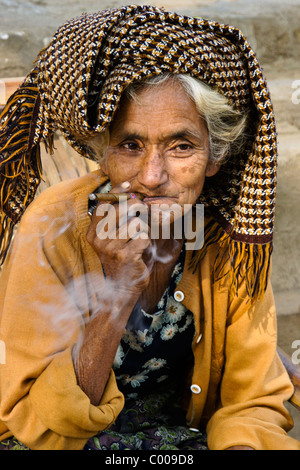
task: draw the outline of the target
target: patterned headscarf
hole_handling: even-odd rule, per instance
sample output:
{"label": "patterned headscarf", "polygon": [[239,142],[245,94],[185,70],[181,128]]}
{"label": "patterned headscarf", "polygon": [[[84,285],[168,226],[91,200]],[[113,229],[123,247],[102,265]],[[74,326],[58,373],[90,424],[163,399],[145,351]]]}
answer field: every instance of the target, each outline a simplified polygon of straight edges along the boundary
{"label": "patterned headscarf", "polygon": [[205,245],[199,253],[194,253],[193,262],[194,268],[210,244],[217,241],[224,249],[216,262],[216,276],[221,276],[224,265],[224,252],[230,258],[232,283],[235,292],[241,276],[245,276],[249,295],[254,298],[263,294],[267,284],[272,243],[275,203],[277,146],[274,117],[268,89],[256,56],[241,32],[233,27],[202,19],[183,16],[150,6],[132,6],[79,16],[60,27],[48,47],[40,52],[34,68],[17,91],[9,100],[0,118],[0,169],[1,173],[0,224],[0,263],[4,260],[11,238],[13,228],[34,196],[42,175],[39,148],[41,140],[52,150],[53,133],[59,130],[74,149],[84,156],[94,158],[82,142],[100,133],[110,125],[124,89],[133,82],[166,72],[187,74],[203,81],[225,96],[235,109],[242,111],[251,109],[255,116],[256,125],[251,148],[241,154],[233,156],[205,186],[200,202],[205,204],[207,213],[211,215],[205,229]]}

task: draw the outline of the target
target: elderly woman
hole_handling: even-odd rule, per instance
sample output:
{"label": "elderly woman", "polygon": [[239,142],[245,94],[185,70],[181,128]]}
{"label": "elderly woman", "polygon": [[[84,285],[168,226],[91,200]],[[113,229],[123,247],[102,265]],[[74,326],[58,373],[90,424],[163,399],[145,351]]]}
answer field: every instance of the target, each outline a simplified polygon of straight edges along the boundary
{"label": "elderly woman", "polygon": [[[16,445],[37,449],[299,449],[299,444],[286,434],[293,424],[284,404],[294,391],[276,352],[276,319],[269,274],[273,224],[276,163],[276,141],[272,105],[256,57],[239,30],[200,19],[187,18],[152,7],[132,6],[79,17],[62,26],[47,49],[41,52],[35,68],[8,103],[1,117],[1,252],[3,264],[0,295],[1,337],[7,355],[1,366],[0,430],[3,449]],[[99,161],[99,170],[78,179],[62,183],[47,190],[32,202],[41,177],[39,141],[51,144],[53,132],[58,129],[80,154]],[[199,224],[203,204],[206,212],[198,234],[188,229],[187,217],[193,228]],[[13,226],[21,219],[10,249]]]}

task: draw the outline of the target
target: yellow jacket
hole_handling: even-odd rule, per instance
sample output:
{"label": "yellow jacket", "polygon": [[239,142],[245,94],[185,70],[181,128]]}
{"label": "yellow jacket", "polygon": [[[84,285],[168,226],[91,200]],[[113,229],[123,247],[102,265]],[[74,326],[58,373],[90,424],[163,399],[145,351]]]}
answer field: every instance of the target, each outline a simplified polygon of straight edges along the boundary
{"label": "yellow jacket", "polygon": [[[118,388],[112,371],[99,406],[93,406],[77,384],[72,359],[72,347],[78,340],[88,318],[101,301],[99,286],[104,277],[99,259],[84,238],[91,219],[87,214],[88,196],[104,179],[100,172],[94,172],[76,180],[64,182],[43,192],[26,211],[19,226],[12,249],[1,274],[0,285],[0,339],[5,347],[5,363],[0,365],[0,441],[13,435],[32,449],[82,449],[88,438],[111,426],[124,405],[124,398]],[[272,293],[270,285],[263,300],[250,307],[244,286],[240,286],[239,295],[230,301],[226,281],[213,284],[211,273],[215,247],[211,246],[196,274],[187,269],[187,262],[180,282],[177,287],[184,295],[183,303],[193,312],[196,332],[193,343],[194,364],[189,385],[197,385],[189,393],[187,411],[187,424],[194,428],[207,423],[208,443],[210,449],[223,449],[235,445],[247,445],[257,449],[300,449],[300,443],[286,434],[292,426],[292,421],[283,404],[293,392],[291,383],[276,353],[276,318]]]}

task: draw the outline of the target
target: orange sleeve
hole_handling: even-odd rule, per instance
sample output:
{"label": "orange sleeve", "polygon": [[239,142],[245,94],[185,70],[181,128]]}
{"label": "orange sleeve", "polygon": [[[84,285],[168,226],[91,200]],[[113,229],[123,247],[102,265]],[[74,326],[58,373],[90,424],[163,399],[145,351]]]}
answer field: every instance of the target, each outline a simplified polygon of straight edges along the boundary
{"label": "orange sleeve", "polygon": [[[1,319],[0,338],[5,344],[6,359],[5,364],[0,364],[0,419],[14,436],[31,449],[82,449],[88,438],[105,429],[113,423],[124,406],[124,397],[117,387],[114,374],[112,371],[99,406],[93,406],[88,398],[77,384],[72,358],[72,347],[78,341],[89,313],[88,288],[84,274],[84,264],[80,259],[80,245],[71,224],[67,224],[56,207],[54,217],[42,217],[39,211],[29,211],[23,217],[13,244],[13,249],[1,275],[0,298]],[[58,236],[53,243],[53,231]]]}
{"label": "orange sleeve", "polygon": [[257,450],[279,450],[300,449],[300,443],[286,434],[292,427],[291,418],[284,405],[293,393],[293,388],[285,370],[276,352],[277,334],[275,306],[270,283],[263,299],[251,307],[244,287],[241,287],[239,294],[232,302],[229,311],[225,347],[225,362],[220,391],[220,405],[208,423],[208,444],[210,449],[222,450],[231,446],[240,445],[249,446]]}

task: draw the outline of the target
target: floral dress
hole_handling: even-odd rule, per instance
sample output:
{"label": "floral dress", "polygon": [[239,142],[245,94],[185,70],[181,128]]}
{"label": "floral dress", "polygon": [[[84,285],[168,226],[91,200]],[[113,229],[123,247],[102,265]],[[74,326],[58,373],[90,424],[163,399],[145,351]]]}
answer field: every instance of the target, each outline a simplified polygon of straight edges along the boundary
{"label": "floral dress", "polygon": [[177,284],[182,277],[185,253],[184,248],[173,271],[169,285],[163,295],[156,308],[156,313],[151,315],[144,311],[140,306],[136,305],[131,315],[114,360],[113,367],[119,388],[125,395],[125,406],[115,422],[109,429],[90,439],[83,450],[181,450],[186,449],[207,450],[205,433],[187,427],[185,419],[185,413],[180,406],[182,380],[188,365],[192,359],[192,352],[191,347],[194,330],[193,314],[181,303],[175,300],[173,295]]}

